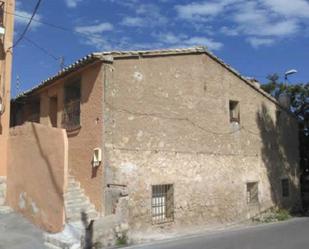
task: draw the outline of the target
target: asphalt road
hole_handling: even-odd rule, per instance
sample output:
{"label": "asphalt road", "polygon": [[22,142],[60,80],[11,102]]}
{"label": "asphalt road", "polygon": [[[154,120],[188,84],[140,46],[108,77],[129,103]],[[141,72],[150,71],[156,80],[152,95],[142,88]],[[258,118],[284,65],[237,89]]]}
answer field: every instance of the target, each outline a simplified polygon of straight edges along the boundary
{"label": "asphalt road", "polygon": [[45,247],[43,243],[43,239],[42,232],[28,221],[19,215],[15,213],[11,213],[9,214],[0,214],[0,249],[44,249]]}
{"label": "asphalt road", "polygon": [[204,234],[188,237],[158,242],[144,245],[127,247],[130,249],[145,249],[213,249],[309,249],[309,218],[296,218],[291,220],[274,224],[265,224],[238,229],[230,229],[223,231],[214,232],[209,234]]}

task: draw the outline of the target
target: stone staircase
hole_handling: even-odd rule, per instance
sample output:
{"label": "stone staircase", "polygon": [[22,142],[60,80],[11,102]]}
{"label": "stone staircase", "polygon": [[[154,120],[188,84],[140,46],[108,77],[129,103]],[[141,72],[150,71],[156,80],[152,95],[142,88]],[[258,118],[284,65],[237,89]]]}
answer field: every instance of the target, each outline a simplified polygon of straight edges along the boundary
{"label": "stone staircase", "polygon": [[84,191],[81,187],[79,182],[76,181],[74,177],[70,176],[69,175],[67,191],[64,195],[65,205],[66,221],[69,222],[73,222],[80,221],[81,219],[81,212],[85,212],[87,215],[89,220],[94,219],[96,219],[99,215],[95,209],[94,205],[90,202],[89,198],[85,195]]}
{"label": "stone staircase", "polygon": [[53,249],[79,249],[82,247],[80,245],[81,237],[83,234],[85,229],[81,220],[81,214],[82,212],[86,213],[89,221],[99,218],[99,215],[94,206],[86,195],[79,182],[77,182],[73,176],[69,176],[67,189],[64,195],[65,208],[66,220],[66,224],[64,229],[61,233],[54,234],[44,233],[44,239],[46,248]]}

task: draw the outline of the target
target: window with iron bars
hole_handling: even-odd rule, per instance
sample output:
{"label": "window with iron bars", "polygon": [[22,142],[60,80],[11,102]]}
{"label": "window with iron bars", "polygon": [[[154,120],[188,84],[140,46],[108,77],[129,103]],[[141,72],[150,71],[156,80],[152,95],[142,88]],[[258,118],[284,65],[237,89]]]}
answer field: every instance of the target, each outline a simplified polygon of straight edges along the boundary
{"label": "window with iron bars", "polygon": [[65,96],[64,101],[64,108],[62,118],[62,127],[68,130],[70,130],[75,129],[80,127],[80,107],[81,103],[80,99],[81,95],[80,86],[80,81],[77,81],[72,83],[65,86],[64,93]]}
{"label": "window with iron bars", "polygon": [[0,27],[4,27],[4,10],[5,2],[4,1],[0,1]]}
{"label": "window with iron bars", "polygon": [[248,182],[246,186],[247,186],[247,203],[250,204],[257,204],[259,203],[258,188],[258,182]]}
{"label": "window with iron bars", "polygon": [[152,221],[154,224],[158,224],[168,222],[170,222],[174,220],[174,189],[173,184],[165,184],[163,185],[153,185],[152,188]]}

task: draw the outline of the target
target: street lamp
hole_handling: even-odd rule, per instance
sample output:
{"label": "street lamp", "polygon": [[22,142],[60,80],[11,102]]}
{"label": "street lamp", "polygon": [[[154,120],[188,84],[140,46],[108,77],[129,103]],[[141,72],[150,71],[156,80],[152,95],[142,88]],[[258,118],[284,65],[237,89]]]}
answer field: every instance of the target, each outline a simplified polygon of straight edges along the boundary
{"label": "street lamp", "polygon": [[[290,95],[286,90],[280,94],[278,100],[281,105],[288,109],[290,108]],[[297,70],[295,69],[291,69],[287,71],[286,71],[284,75],[285,77],[285,87],[287,90],[287,86],[288,76],[293,74],[297,73]]]}
{"label": "street lamp", "polygon": [[298,72],[296,69],[292,69],[287,71],[286,71],[284,75],[285,75],[285,80],[287,81],[288,80],[288,76],[294,74]]}

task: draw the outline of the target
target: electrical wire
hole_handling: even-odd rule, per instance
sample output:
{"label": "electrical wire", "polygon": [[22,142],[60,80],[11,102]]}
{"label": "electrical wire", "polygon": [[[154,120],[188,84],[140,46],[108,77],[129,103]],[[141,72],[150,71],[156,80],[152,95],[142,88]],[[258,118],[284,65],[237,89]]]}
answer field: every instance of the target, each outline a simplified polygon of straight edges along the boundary
{"label": "electrical wire", "polygon": [[8,50],[9,50],[17,46],[19,43],[24,37],[30,27],[31,24],[37,12],[42,1],[43,0],[38,0],[37,4],[36,4],[32,14],[25,28],[20,36],[16,41]]}
{"label": "electrical wire", "polygon": [[[98,36],[89,33],[85,34],[82,33],[69,28],[58,25],[43,21],[36,19],[32,19],[33,22],[36,22],[50,27],[56,29],[66,32],[76,35],[82,36],[86,38],[92,37],[96,37]],[[28,19],[29,20],[30,18],[26,16],[10,12],[6,11],[3,11],[7,14],[19,17],[24,19]]]}
{"label": "electrical wire", "polygon": [[43,47],[38,44],[32,40],[25,36],[24,37],[24,38],[27,42],[31,44],[35,47],[42,51],[43,52],[47,55],[54,59],[54,60],[58,61],[62,58],[60,57],[58,57],[51,53],[50,51]]}

